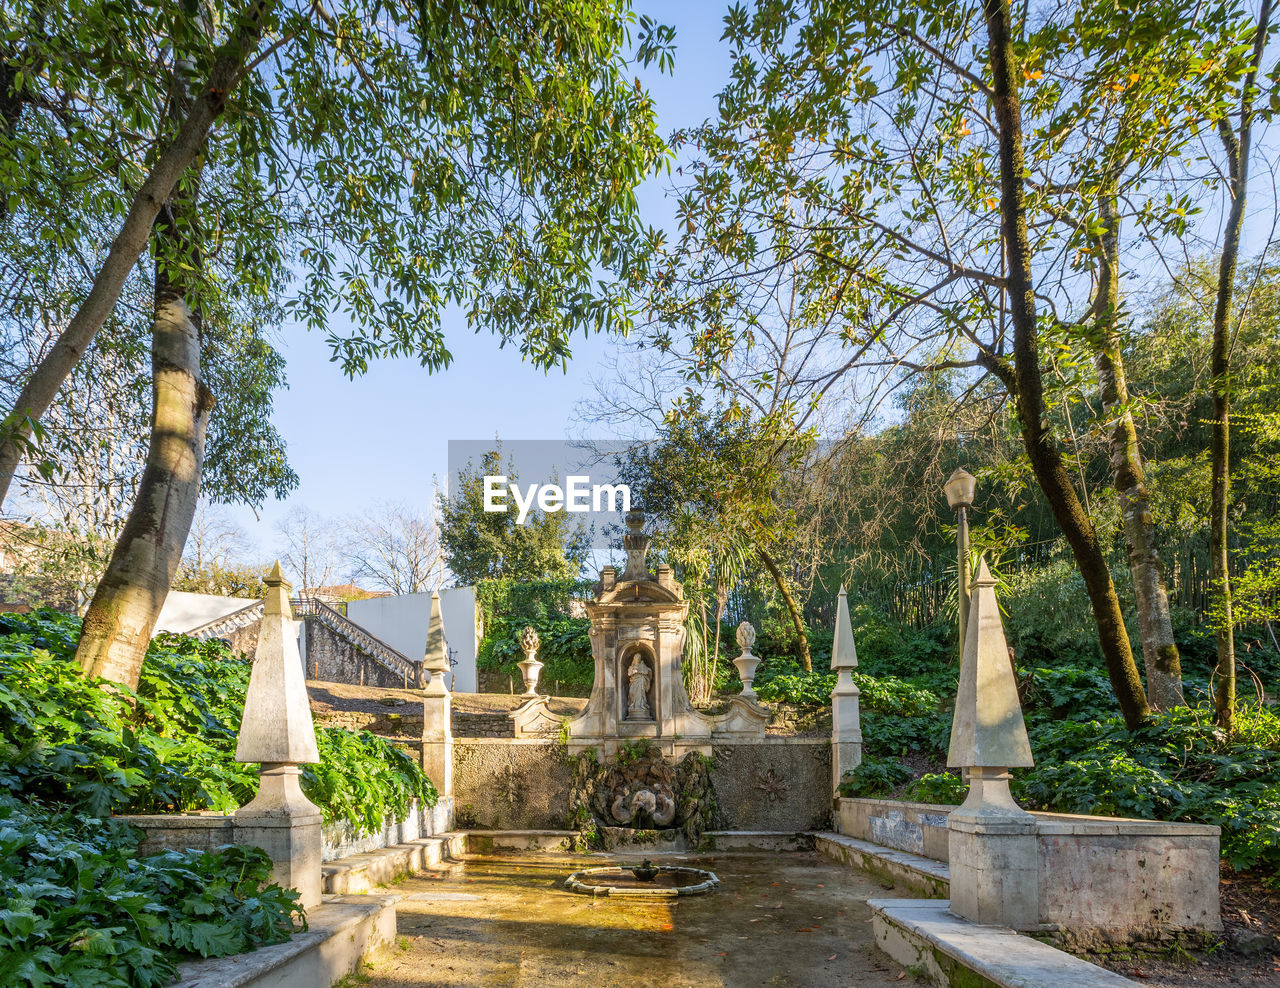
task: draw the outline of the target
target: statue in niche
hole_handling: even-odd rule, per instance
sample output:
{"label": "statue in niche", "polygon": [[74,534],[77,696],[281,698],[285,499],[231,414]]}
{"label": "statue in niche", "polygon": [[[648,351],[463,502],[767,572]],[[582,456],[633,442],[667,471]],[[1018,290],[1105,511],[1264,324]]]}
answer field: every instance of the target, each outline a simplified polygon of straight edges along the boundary
{"label": "statue in niche", "polygon": [[640,652],[635,652],[627,670],[628,688],[628,702],[626,718],[633,720],[652,720],[653,716],[648,697],[648,693],[652,680],[652,673],[648,663]]}

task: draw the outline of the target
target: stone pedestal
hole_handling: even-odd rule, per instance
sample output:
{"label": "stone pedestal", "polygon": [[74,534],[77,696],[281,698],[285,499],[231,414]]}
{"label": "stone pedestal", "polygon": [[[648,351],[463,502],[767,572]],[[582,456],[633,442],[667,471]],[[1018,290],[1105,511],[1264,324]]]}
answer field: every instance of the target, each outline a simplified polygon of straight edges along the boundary
{"label": "stone pedestal", "polygon": [[844,774],[853,770],[862,762],[862,737],[860,727],[860,691],[852,679],[852,669],[857,666],[856,646],[853,635],[845,588],[842,586],[839,593],[835,630],[833,641],[831,668],[838,675],[831,697],[833,721],[832,748],[833,791],[838,788]]}
{"label": "stone pedestal", "polygon": [[979,924],[1004,926],[1020,930],[1036,929],[1039,919],[1038,884],[1038,847],[1035,818],[1015,804],[1008,789],[1009,774],[1001,769],[970,768],[970,791],[965,803],[947,817],[951,911],[957,916]]}
{"label": "stone pedestal", "polygon": [[447,694],[442,697],[424,696],[424,727],[421,749],[423,770],[435,786],[441,797],[451,796],[453,790],[452,767],[452,739],[450,726],[451,712],[451,698]]}
{"label": "stone pedestal", "polygon": [[260,847],[272,858],[274,879],[283,887],[297,889],[304,908],[319,905],[321,893],[321,810],[307,799],[299,786],[300,764],[320,762],[298,643],[297,622],[292,620],[288,585],[277,562],[264,581],[267,588],[262,623],[247,691],[235,757],[237,761],[260,763],[260,785],[255,799],[235,812],[235,842]]}
{"label": "stone pedestal", "polygon": [[304,796],[299,786],[300,766],[286,763],[264,763],[261,769],[259,791],[254,800],[237,810],[234,816],[234,831],[236,843],[260,847],[272,858],[272,879],[283,887],[297,889],[302,906],[309,908],[321,903],[322,817],[320,809]]}
{"label": "stone pedestal", "polygon": [[947,764],[967,770],[969,789],[965,802],[947,817],[951,912],[973,922],[1022,930],[1034,929],[1039,921],[1038,844],[1034,817],[1016,805],[1009,790],[1010,767],[1030,767],[1033,762],[994,589],[995,583],[984,560],[973,584]]}
{"label": "stone pedestal", "polygon": [[451,722],[451,696],[446,684],[449,667],[448,651],[444,636],[439,594],[433,592],[432,597],[425,656],[423,666],[428,678],[423,690],[423,725],[421,755],[423,770],[435,786],[441,798],[451,798],[453,793],[453,768]]}

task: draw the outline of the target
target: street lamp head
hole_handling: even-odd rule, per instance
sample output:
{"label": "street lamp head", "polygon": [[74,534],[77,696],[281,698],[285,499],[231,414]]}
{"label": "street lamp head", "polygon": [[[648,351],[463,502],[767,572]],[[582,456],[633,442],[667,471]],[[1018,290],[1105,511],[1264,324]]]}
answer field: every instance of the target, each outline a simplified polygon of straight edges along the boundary
{"label": "street lamp head", "polygon": [[949,505],[953,511],[971,506],[973,502],[976,488],[976,479],[962,468],[958,468],[945,483],[944,488]]}

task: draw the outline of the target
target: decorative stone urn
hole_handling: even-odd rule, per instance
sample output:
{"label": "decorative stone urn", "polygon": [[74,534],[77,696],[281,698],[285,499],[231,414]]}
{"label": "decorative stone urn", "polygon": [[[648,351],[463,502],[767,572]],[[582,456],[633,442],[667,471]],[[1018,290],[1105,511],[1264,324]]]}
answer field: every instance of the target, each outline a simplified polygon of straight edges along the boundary
{"label": "decorative stone urn", "polygon": [[521,671],[525,689],[523,695],[526,699],[538,696],[536,688],[539,676],[544,664],[536,659],[536,655],[541,642],[534,627],[526,626],[521,637],[521,647],[525,655],[525,659],[517,664]]}
{"label": "decorative stone urn", "polygon": [[751,652],[756,638],[755,628],[748,622],[744,621],[738,627],[736,633],[736,640],[743,653],[739,657],[734,659],[733,663],[737,669],[742,683],[741,696],[755,698],[755,694],[752,686],[756,669],[761,660]]}

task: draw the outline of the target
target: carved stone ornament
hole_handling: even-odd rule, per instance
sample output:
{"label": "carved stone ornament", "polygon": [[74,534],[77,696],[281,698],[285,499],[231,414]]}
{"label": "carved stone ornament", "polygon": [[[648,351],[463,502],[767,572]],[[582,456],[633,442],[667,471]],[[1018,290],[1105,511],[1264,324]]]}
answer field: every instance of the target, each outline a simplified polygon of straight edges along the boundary
{"label": "carved stone ornament", "polygon": [[774,768],[770,767],[766,770],[757,772],[754,788],[761,792],[764,798],[769,802],[775,802],[782,799],[790,790],[791,784],[785,777],[778,775]]}

